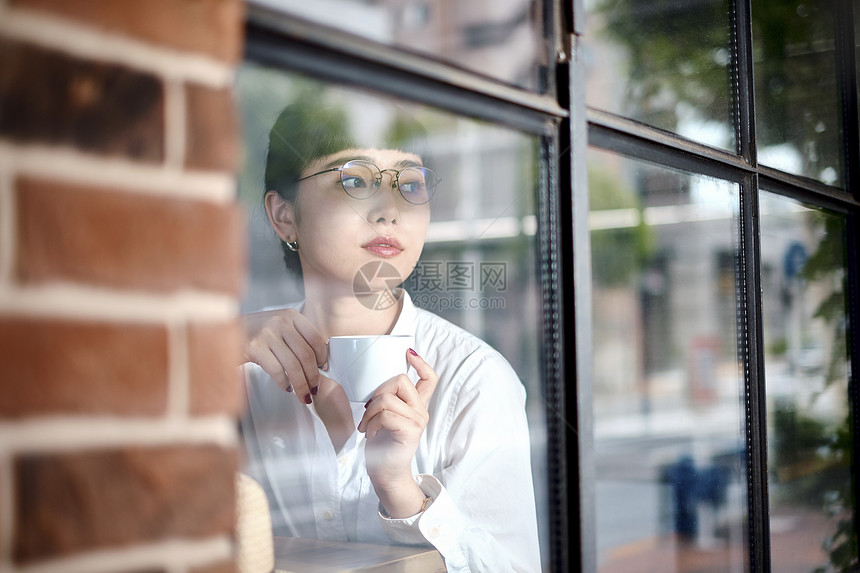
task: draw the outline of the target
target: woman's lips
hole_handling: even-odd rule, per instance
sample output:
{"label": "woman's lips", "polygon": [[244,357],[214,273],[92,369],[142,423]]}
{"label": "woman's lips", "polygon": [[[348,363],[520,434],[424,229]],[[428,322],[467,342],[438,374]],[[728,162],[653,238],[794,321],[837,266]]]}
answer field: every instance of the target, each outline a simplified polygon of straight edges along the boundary
{"label": "woman's lips", "polygon": [[382,257],[392,257],[397,255],[402,252],[403,248],[397,240],[392,238],[377,237],[362,246],[365,250]]}

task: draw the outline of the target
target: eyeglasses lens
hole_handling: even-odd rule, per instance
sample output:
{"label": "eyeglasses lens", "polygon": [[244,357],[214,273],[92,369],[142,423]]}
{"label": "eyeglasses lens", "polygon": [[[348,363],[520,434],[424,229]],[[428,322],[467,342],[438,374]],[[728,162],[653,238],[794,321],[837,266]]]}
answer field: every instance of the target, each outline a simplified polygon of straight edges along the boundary
{"label": "eyeglasses lens", "polygon": [[408,202],[415,204],[425,204],[430,198],[428,190],[428,173],[432,177],[432,172],[428,172],[426,168],[408,168],[401,171],[398,177],[398,183],[401,194]]}
{"label": "eyeglasses lens", "polygon": [[371,196],[379,188],[379,171],[371,164],[360,161],[352,161],[345,164],[341,171],[341,178],[344,190],[351,196],[357,199],[365,199]]}

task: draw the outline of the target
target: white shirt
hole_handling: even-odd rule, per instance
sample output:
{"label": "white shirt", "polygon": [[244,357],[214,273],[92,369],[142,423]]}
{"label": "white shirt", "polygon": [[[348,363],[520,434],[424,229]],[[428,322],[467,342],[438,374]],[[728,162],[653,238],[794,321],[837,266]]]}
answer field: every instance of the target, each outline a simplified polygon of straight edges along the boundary
{"label": "white shirt", "polygon": [[[324,425],[312,406],[302,405],[295,395],[282,391],[257,364],[245,365],[248,410],[241,424],[248,460],[246,471],[264,485],[271,504],[274,535],[372,543],[433,545],[444,558],[448,572],[540,572],[539,546],[530,460],[528,427],[524,408],[525,390],[512,368],[500,354],[477,337],[431,313],[415,307],[405,292],[403,307],[391,334],[414,334],[416,352],[433,367],[440,379],[428,406],[430,418],[413,460],[413,472],[420,489],[434,500],[424,513],[405,519],[384,518],[364,464],[365,435],[355,431],[339,453],[335,451]],[[352,403],[356,426],[364,410],[364,403]],[[413,368],[409,376],[417,382]]]}

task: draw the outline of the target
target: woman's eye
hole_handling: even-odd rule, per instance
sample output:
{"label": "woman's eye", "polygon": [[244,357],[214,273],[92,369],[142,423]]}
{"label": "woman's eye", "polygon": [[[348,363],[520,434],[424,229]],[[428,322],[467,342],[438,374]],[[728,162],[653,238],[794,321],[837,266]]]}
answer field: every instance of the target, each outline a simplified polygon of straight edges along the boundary
{"label": "woman's eye", "polygon": [[407,182],[401,182],[400,185],[401,192],[405,194],[414,195],[423,194],[425,191],[425,186],[423,181],[411,181]]}
{"label": "woman's eye", "polygon": [[364,178],[356,176],[343,176],[342,180],[344,188],[349,189],[358,189],[368,187],[367,182]]}

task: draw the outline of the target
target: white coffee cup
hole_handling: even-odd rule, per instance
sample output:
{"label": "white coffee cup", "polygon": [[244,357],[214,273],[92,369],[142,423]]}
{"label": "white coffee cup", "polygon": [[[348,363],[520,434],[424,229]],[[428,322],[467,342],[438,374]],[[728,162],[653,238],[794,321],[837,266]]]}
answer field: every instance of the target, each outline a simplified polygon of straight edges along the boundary
{"label": "white coffee cup", "polygon": [[329,338],[329,366],[325,375],[341,384],[351,402],[365,402],[371,398],[375,390],[384,382],[397,375],[406,373],[408,368],[406,357],[407,350],[414,346],[414,335],[368,335],[364,336],[337,336]]}

